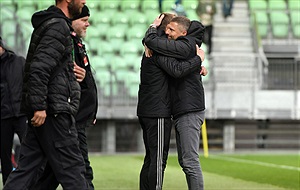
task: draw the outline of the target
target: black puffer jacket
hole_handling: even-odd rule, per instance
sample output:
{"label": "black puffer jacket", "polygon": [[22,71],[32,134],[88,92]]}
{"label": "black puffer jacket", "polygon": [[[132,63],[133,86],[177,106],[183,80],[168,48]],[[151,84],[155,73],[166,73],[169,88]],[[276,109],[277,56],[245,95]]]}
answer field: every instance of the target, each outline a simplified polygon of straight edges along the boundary
{"label": "black puffer jacket", "polygon": [[[172,114],[175,119],[181,115],[185,113],[197,111],[201,111],[205,110],[205,106],[204,91],[201,77],[200,72],[201,68],[188,75],[182,78],[172,80],[171,88],[172,110]],[[200,47],[202,43],[202,39],[204,32],[204,26],[200,22],[196,21],[192,21],[190,27],[188,31],[188,35],[177,38],[177,40],[169,40],[158,36],[156,29],[149,29],[148,32],[149,32],[148,37],[145,38],[145,44],[151,49],[161,54],[173,57],[180,59],[186,59],[195,56],[196,52],[196,44]]]}
{"label": "black puffer jacket", "polygon": [[177,78],[183,77],[200,67],[201,60],[198,56],[194,56],[193,58],[186,61],[180,61],[176,59],[171,57],[163,56],[160,54],[154,53],[153,57],[147,58],[144,53],[141,64],[140,78],[141,82],[139,88],[138,96],[138,100],[137,115],[140,117],[171,117],[171,106],[169,85],[170,81],[169,80],[170,76]]}
{"label": "black puffer jacket", "polygon": [[25,69],[25,76],[24,78],[22,108],[26,111],[26,113],[31,115],[35,110],[46,110],[47,114],[66,113],[75,115],[79,107],[80,91],[80,87],[74,74],[73,67],[72,52],[73,48],[72,39],[70,33],[70,29],[72,29],[70,21],[59,8],[52,6],[46,10],[35,13],[32,18],[32,24],[34,28],[34,31],[32,35],[29,49],[26,60]]}
{"label": "black puffer jacket", "polygon": [[4,50],[6,51],[1,55],[1,119],[5,119],[13,117],[17,117],[23,115],[20,113],[21,95],[22,91],[23,75],[24,71],[25,59],[22,57],[17,55],[13,52],[8,50]]}

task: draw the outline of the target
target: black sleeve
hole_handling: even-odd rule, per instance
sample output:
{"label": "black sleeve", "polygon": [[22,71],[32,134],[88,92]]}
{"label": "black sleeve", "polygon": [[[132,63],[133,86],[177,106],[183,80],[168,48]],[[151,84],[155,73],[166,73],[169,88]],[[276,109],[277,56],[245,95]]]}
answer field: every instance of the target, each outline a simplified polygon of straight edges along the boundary
{"label": "black sleeve", "polygon": [[165,37],[164,36],[162,37],[158,36],[157,31],[157,29],[153,27],[149,27],[145,35],[144,42],[147,47],[154,51],[163,55],[173,57],[179,59],[188,59],[190,56],[192,51],[194,51],[195,53],[192,55],[196,55],[196,48],[196,44],[191,44],[190,40],[187,39],[189,38],[181,37],[180,37],[176,40],[169,40]]}
{"label": "black sleeve", "polygon": [[201,67],[201,60],[199,56],[196,56],[190,59],[186,60],[178,60],[174,58],[170,57],[162,56],[157,56],[157,64],[171,76],[175,78],[180,78],[185,76]]}

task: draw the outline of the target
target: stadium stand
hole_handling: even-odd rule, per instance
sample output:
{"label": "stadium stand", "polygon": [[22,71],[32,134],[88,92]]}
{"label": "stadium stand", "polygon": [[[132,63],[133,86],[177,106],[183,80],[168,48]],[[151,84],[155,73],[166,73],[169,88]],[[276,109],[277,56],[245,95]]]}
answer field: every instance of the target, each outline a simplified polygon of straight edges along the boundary
{"label": "stadium stand", "polygon": [[[300,5],[299,0],[236,0],[234,4],[233,15],[225,20],[222,15],[221,2],[217,1],[218,11],[214,18],[213,49],[211,56],[207,57],[203,64],[209,71],[209,75],[202,78],[206,95],[206,113],[209,143],[212,148],[219,150],[232,151],[231,143],[235,144],[233,149],[274,149],[279,148],[296,149],[300,148],[296,142],[299,135],[300,103],[300,63],[299,59],[300,21],[299,17]],[[90,26],[87,31],[87,37],[83,40],[87,45],[99,92],[99,106],[97,118],[102,121],[99,125],[104,125],[110,130],[106,131],[98,128],[88,129],[89,134],[97,132],[103,136],[94,139],[89,139],[89,143],[93,150],[113,152],[119,148],[105,140],[115,138],[119,132],[114,128],[127,124],[134,129],[136,135],[140,134],[136,117],[136,108],[140,63],[143,51],[142,39],[148,26],[159,14],[157,0],[97,0],[86,2],[91,11]],[[47,8],[53,1],[46,1],[0,0],[1,8],[0,34],[10,47],[26,57],[32,27],[28,22],[24,22],[24,18],[29,18],[35,11]],[[198,0],[181,0],[189,18],[196,21],[198,17],[194,10]],[[163,0],[163,11],[170,12],[174,6],[174,0]],[[26,3],[33,3],[31,7],[22,9],[20,7],[27,7]],[[118,146],[126,146],[126,142],[119,142]],[[94,142],[101,140],[101,146]],[[173,142],[170,147],[175,147]],[[202,49],[206,47],[204,43]],[[137,141],[142,140],[137,137]]]}

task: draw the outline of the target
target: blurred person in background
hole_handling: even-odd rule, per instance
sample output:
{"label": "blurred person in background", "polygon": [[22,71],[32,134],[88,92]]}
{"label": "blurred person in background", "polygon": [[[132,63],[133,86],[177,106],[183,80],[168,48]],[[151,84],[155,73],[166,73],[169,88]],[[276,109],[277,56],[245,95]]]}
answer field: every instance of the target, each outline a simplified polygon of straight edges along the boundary
{"label": "blurred person in background", "polygon": [[159,6],[159,12],[162,13],[163,12],[162,7],[163,0],[158,0],[158,6],[159,4],[158,8]]}
{"label": "blurred person in background", "polygon": [[232,11],[234,0],[222,0],[222,6],[223,16],[226,20],[227,17],[232,15]]}
{"label": "blurred person in background", "polygon": [[[189,52],[188,54],[192,54],[191,58],[185,61],[185,59],[181,59],[180,61],[173,57],[164,56],[154,51],[153,53],[146,48],[142,61],[141,70],[141,82],[139,90],[138,106],[137,111],[140,124],[143,130],[143,136],[146,152],[142,169],[140,175],[140,190],[153,190],[162,188],[163,178],[167,160],[169,147],[171,127],[171,99],[170,84],[176,78],[183,78],[188,75],[201,68],[201,63],[204,58],[204,52],[198,48],[196,49],[196,43],[193,53]],[[160,22],[154,21],[146,32],[145,39],[150,38],[154,33],[165,40],[167,40],[165,33],[165,29],[170,20],[175,15],[165,13],[160,16]],[[179,51],[184,51],[186,46],[191,47],[187,40],[183,40],[174,46],[170,45],[170,48],[179,49]]]}
{"label": "blurred person in background", "polygon": [[71,35],[72,28],[70,19],[79,15],[86,1],[84,0],[56,0],[56,6],[52,5],[48,9],[34,13],[31,20],[34,29],[31,39],[25,65],[25,73],[23,83],[22,99],[21,110],[27,114],[28,122],[27,131],[25,136],[21,143],[20,157],[17,169],[10,173],[3,190],[25,190],[34,179],[45,159],[49,162],[57,179],[64,189],[81,190],[87,190],[88,186],[85,179],[85,164],[78,143],[76,126],[75,125],[75,116],[79,108],[80,94],[80,87],[74,73],[74,66],[72,53],[74,48]]}
{"label": "blurred person in background", "polygon": [[212,39],[213,31],[214,15],[216,12],[216,7],[215,0],[199,0],[198,7],[197,5],[196,12],[199,17],[200,22],[205,26],[205,31],[203,41],[208,47],[208,54],[209,56],[212,50]]}
{"label": "blurred person in background", "polygon": [[12,150],[14,137],[15,133],[18,135],[19,141],[22,141],[26,131],[27,125],[27,118],[25,114],[20,112],[21,101],[22,97],[22,88],[24,72],[25,60],[22,56],[19,56],[12,51],[5,47],[1,37],[0,38],[0,45],[1,67],[1,152],[0,156],[1,160],[2,180],[3,185],[4,185],[10,173],[13,169],[13,167],[16,167],[18,158],[13,156],[19,153],[12,154]]}
{"label": "blurred person in background", "polygon": [[[172,112],[171,112],[175,128],[178,157],[179,163],[185,174],[188,187],[189,190],[204,190],[204,181],[199,159],[199,150],[201,127],[204,121],[205,111],[204,90],[201,75],[207,75],[207,71],[203,66],[200,68],[182,78],[177,79],[173,79],[170,85]],[[204,33],[204,26],[198,21],[191,21],[187,18],[182,16],[177,16],[171,20],[166,29],[166,33],[169,39],[159,37],[156,31],[149,32],[145,39],[145,44],[152,50],[163,55],[175,57],[179,59],[185,59],[194,56],[197,48],[201,46]],[[162,20],[158,18],[155,22],[158,26]],[[204,61],[204,57],[200,60]]]}
{"label": "blurred person in background", "polygon": [[[72,26],[74,30],[71,34],[73,39],[74,45],[74,57],[75,55],[74,71],[78,81],[81,87],[81,93],[79,109],[75,118],[76,122],[76,126],[78,134],[78,140],[80,149],[85,162],[86,171],[85,173],[85,177],[89,185],[89,190],[93,190],[94,186],[92,182],[93,178],[93,171],[89,161],[86,131],[86,128],[95,125],[96,119],[96,114],[98,106],[96,84],[91,70],[91,66],[89,60],[85,47],[82,40],[86,35],[87,28],[90,26],[89,22],[90,12],[86,4],[82,9],[81,14],[76,17],[72,19]],[[43,189],[54,190],[58,187],[59,183],[56,178],[48,161],[46,167],[41,169],[41,176],[38,176],[38,181],[29,189],[34,190]]]}

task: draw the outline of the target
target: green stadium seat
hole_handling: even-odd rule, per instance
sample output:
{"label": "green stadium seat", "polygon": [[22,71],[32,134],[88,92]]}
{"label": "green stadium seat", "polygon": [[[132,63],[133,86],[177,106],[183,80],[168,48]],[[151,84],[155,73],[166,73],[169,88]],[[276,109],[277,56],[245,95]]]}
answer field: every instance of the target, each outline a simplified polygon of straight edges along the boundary
{"label": "green stadium seat", "polygon": [[291,10],[299,11],[300,9],[300,4],[299,0],[288,0],[287,4],[288,2],[288,9]]}
{"label": "green stadium seat", "polygon": [[290,15],[291,21],[292,24],[296,23],[300,23],[300,12],[298,11],[290,11]]}
{"label": "green stadium seat", "polygon": [[88,4],[87,3],[89,9],[91,13],[91,15],[93,15],[100,10],[100,5],[102,1],[101,0],[99,1],[95,0],[97,1],[89,1]]}
{"label": "green stadium seat", "polygon": [[129,95],[132,98],[136,98],[138,96],[138,92],[140,81],[140,77],[139,72],[128,72],[128,76],[126,81],[125,82],[125,86],[127,87]]}
{"label": "green stadium seat", "polygon": [[288,26],[289,22],[289,18],[287,14],[285,13],[287,12],[281,11],[272,11],[270,14],[270,20],[272,24],[287,24]]}
{"label": "green stadium seat", "polygon": [[200,19],[195,10],[186,10],[187,18],[189,18],[191,20],[199,20]]}
{"label": "green stadium seat", "polygon": [[101,43],[97,44],[98,46],[98,51],[97,51],[99,56],[101,56],[106,60],[109,65],[110,65],[111,60],[116,54],[113,46],[110,42],[106,41],[101,41]]}
{"label": "green stadium seat", "polygon": [[87,49],[89,52],[90,53],[93,55],[97,55],[99,54],[98,50],[99,46],[99,44],[102,44],[103,39],[102,41],[99,37],[90,37],[87,39],[86,37],[85,39],[87,42],[88,46],[87,48],[89,49]]}
{"label": "green stadium seat", "polygon": [[134,10],[139,11],[140,7],[140,1],[138,0],[123,0],[122,2],[121,0],[120,7],[122,12],[125,12],[129,10]]}
{"label": "green stadium seat", "polygon": [[125,81],[127,80],[129,70],[124,70],[124,69],[122,70],[116,70],[114,71],[116,79],[117,82],[121,85],[125,85]]}
{"label": "green stadium seat", "polygon": [[14,20],[4,20],[2,21],[1,22],[1,36],[3,40],[6,45],[7,46],[12,49],[15,49],[17,44],[17,22]]}
{"label": "green stadium seat", "polygon": [[187,12],[187,10],[191,10],[196,11],[197,5],[198,7],[199,0],[182,0],[182,4]]}
{"label": "green stadium seat", "polygon": [[92,66],[96,71],[96,72],[100,70],[109,70],[109,66],[105,59],[102,57],[97,55],[95,56],[91,56],[90,61]]}
{"label": "green stadium seat", "polygon": [[102,34],[105,33],[107,28],[108,29],[111,25],[111,20],[113,14],[115,14],[111,11],[101,11],[96,13],[92,15],[91,14],[90,21],[91,19],[91,24],[95,26],[99,29],[102,30],[100,29],[104,30],[99,32]]}
{"label": "green stadium seat", "polygon": [[38,3],[38,9],[41,10],[42,10],[46,9],[52,5],[56,4],[55,3],[55,1],[49,0],[39,0]]}
{"label": "green stadium seat", "polygon": [[34,0],[19,0],[14,2],[18,3],[17,4],[17,6],[18,10],[25,9],[29,9],[34,10],[32,11],[38,10],[38,1]]}
{"label": "green stadium seat", "polygon": [[90,41],[90,39],[100,38],[101,37],[100,34],[101,31],[97,29],[99,28],[95,27],[97,26],[91,25],[87,28],[87,33],[85,39],[88,41]]}
{"label": "green stadium seat", "polygon": [[158,12],[153,10],[154,11],[149,11],[145,13],[147,20],[147,25],[150,26],[148,25],[152,24],[156,17],[157,17],[161,14],[159,13]]}
{"label": "green stadium seat", "polygon": [[269,19],[267,13],[264,11],[257,11],[253,14],[255,14],[257,23],[262,24],[269,24]]}
{"label": "green stadium seat", "polygon": [[145,33],[147,29],[146,27],[132,26],[134,27],[129,28],[126,33],[126,37],[127,41],[138,41],[139,45],[142,45],[142,39],[144,38],[145,34]]}
{"label": "green stadium seat", "polygon": [[137,83],[131,83],[129,86],[129,96],[132,98],[137,98],[138,97],[139,83],[140,82],[135,82]]}
{"label": "green stadium seat", "polygon": [[261,38],[267,38],[269,31],[269,25],[265,24],[258,24],[258,33]]}
{"label": "green stadium seat", "polygon": [[100,8],[101,11],[108,10],[114,11],[118,11],[120,8],[120,2],[122,1],[118,0],[100,0],[99,4]]}
{"label": "green stadium seat", "polygon": [[31,21],[31,18],[35,11],[32,9],[25,8],[17,10],[16,14],[17,18],[17,20],[21,22],[26,21]]}
{"label": "green stadium seat", "polygon": [[115,13],[111,18],[111,22],[112,26],[114,26],[118,25],[118,27],[123,27],[127,28],[129,24],[129,16],[127,14],[120,12],[115,12]]}
{"label": "green stadium seat", "polygon": [[294,37],[299,39],[300,37],[300,12],[298,11],[292,10],[294,11],[290,11],[290,15],[291,21],[292,32]]}
{"label": "green stadium seat", "polygon": [[139,70],[140,68],[142,55],[134,54],[130,54],[132,55],[126,55],[125,57],[126,65],[128,66],[129,70],[136,71],[134,72],[139,72]]}
{"label": "green stadium seat", "polygon": [[163,0],[162,3],[162,11],[165,12],[171,12],[173,7],[174,7],[175,3],[175,1],[173,0]]}
{"label": "green stadium seat", "polygon": [[22,36],[24,40],[29,38],[30,40],[31,36],[31,35],[33,31],[34,30],[30,21],[26,22],[19,23],[20,25],[21,30],[20,30],[22,34]]}
{"label": "green stadium seat", "polygon": [[119,83],[120,84],[124,85],[124,86],[127,90],[128,95],[132,98],[136,98],[138,94],[138,91],[140,80],[139,72],[135,72],[127,70],[119,70],[117,71],[116,72],[116,77]]}
{"label": "green stadium seat", "polygon": [[114,26],[109,28],[107,31],[106,39],[110,42],[115,44],[111,44],[113,45],[117,45],[120,46],[125,40],[125,35],[127,31],[124,31],[127,29],[123,27],[125,26],[116,25]]}
{"label": "green stadium seat", "polygon": [[267,10],[267,0],[249,0],[249,7],[251,11],[262,10]]}
{"label": "green stadium seat", "polygon": [[13,20],[4,20],[2,21],[1,22],[3,28],[2,33],[3,37],[4,36],[16,35],[17,31],[17,22]]}
{"label": "green stadium seat", "polygon": [[282,25],[281,23],[281,25],[277,24],[278,25],[272,25],[272,33],[275,38],[287,38],[288,36],[289,30],[287,26],[286,25]]}
{"label": "green stadium seat", "polygon": [[[9,11],[10,12],[15,12],[17,8],[17,7],[13,0],[4,0],[6,1],[1,0],[0,3],[1,7],[1,11],[0,12],[4,11],[5,10]],[[1,14],[2,16],[2,13]]]}
{"label": "green stadium seat", "polygon": [[269,10],[281,10],[283,11],[287,9],[287,6],[285,0],[268,0],[268,6]]}
{"label": "green stadium seat", "polygon": [[[124,70],[124,71],[128,71],[128,68],[124,57],[119,56],[115,56],[113,57],[112,58],[110,64],[111,70],[114,72]],[[118,78],[117,79],[118,81]]]}
{"label": "green stadium seat", "polygon": [[96,73],[96,81],[98,82],[100,90],[99,94],[102,94],[107,97],[116,95],[117,93],[117,88],[116,81],[114,75],[111,74],[110,71],[106,70],[98,70]]}
{"label": "green stadium seat", "polygon": [[141,12],[143,12],[145,14],[150,11],[151,12],[156,12],[157,16],[159,13],[159,9],[158,0],[143,0],[141,4]]}
{"label": "green stadium seat", "polygon": [[148,25],[147,17],[143,14],[139,12],[136,12],[130,16],[129,19],[129,23],[131,27],[139,27],[143,29]]}
{"label": "green stadium seat", "polygon": [[16,35],[12,34],[7,34],[9,35],[2,35],[2,39],[6,45],[6,47],[8,47],[10,49],[16,49],[17,45],[17,40]]}
{"label": "green stadium seat", "polygon": [[272,33],[275,38],[286,38],[288,37],[289,29],[289,19],[288,15],[285,12],[281,11],[272,11],[270,14],[270,19],[271,23]]}
{"label": "green stadium seat", "polygon": [[[131,54],[137,55],[139,54],[139,50],[141,50],[137,47],[136,43],[134,43],[130,41],[128,41],[124,42],[122,45],[121,43],[121,48],[120,52],[122,56],[125,56]],[[141,46],[143,45],[141,44],[140,44]]]}
{"label": "green stadium seat", "polygon": [[255,16],[255,18],[258,26],[258,32],[261,38],[266,38],[268,34],[269,26],[269,19],[266,11],[255,11],[257,12],[253,12],[253,20]]}
{"label": "green stadium seat", "polygon": [[9,20],[13,20],[14,18],[14,11],[10,9],[7,9],[7,8],[6,4],[4,7],[3,5],[3,9],[1,6],[0,17],[1,15],[1,22],[4,21]]}

